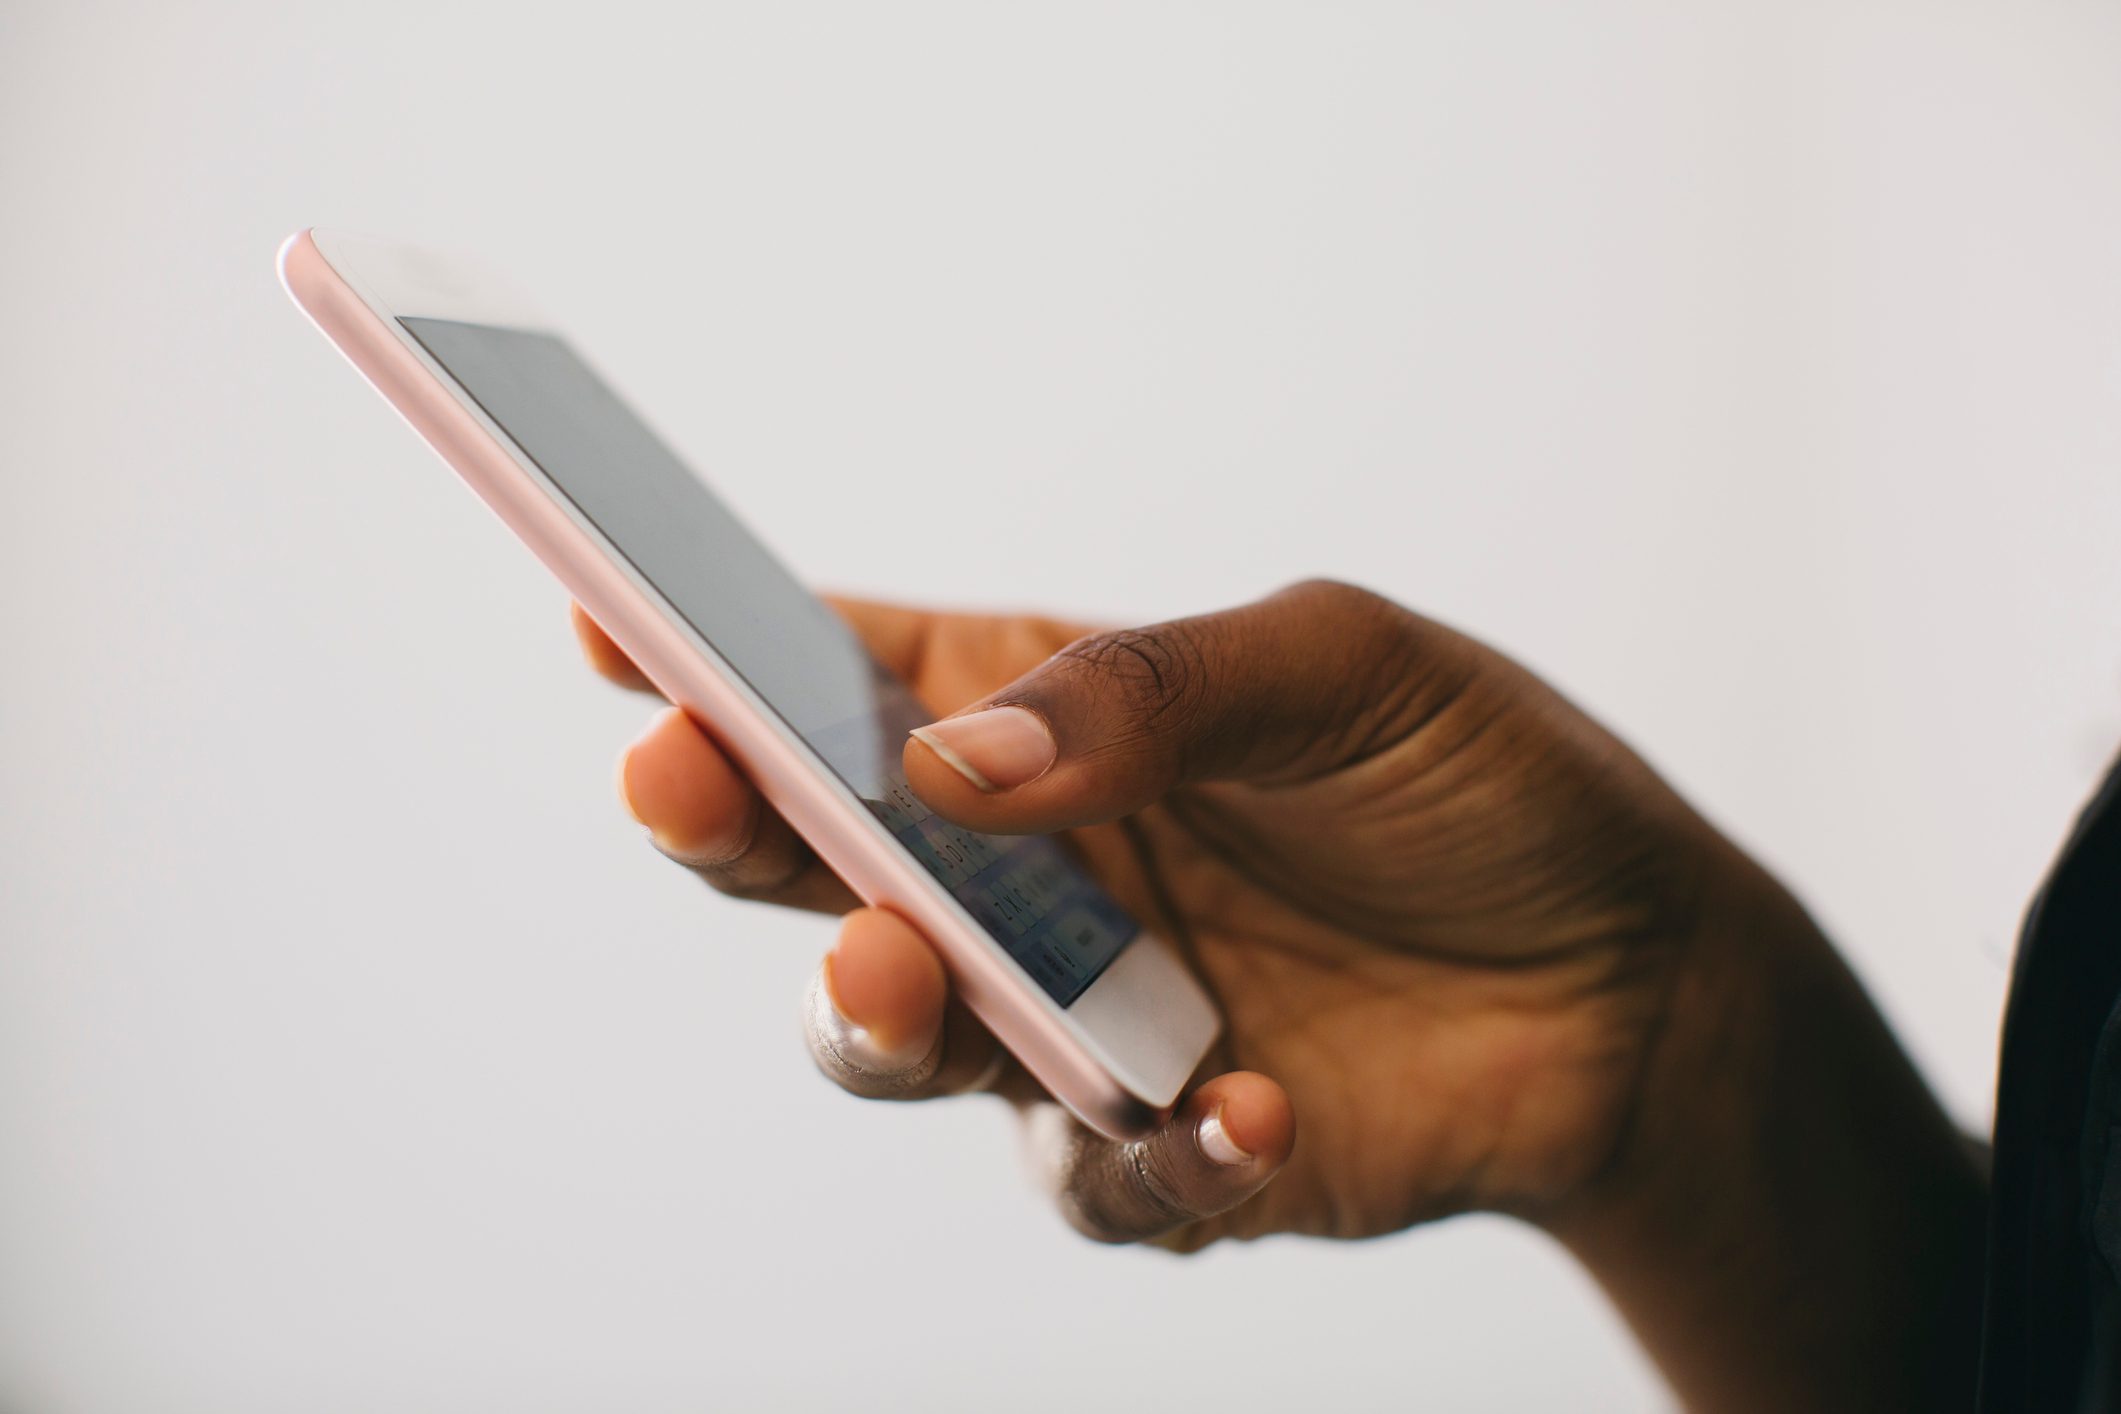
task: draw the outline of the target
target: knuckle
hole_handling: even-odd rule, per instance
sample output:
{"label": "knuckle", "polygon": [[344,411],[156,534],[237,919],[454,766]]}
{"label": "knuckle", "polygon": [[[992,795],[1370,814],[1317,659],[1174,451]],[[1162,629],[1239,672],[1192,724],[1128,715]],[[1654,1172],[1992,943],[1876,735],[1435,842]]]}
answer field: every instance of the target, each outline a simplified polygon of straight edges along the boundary
{"label": "knuckle", "polygon": [[807,1047],[816,1066],[827,1078],[856,1097],[875,1099],[906,1099],[925,1093],[940,1067],[942,1048],[939,1038],[908,1065],[868,1054],[866,1036],[841,1018],[829,999],[821,971],[814,974],[806,997],[804,1030]]}
{"label": "knuckle", "polygon": [[1331,668],[1317,677],[1316,689],[1326,699],[1316,714],[1341,744],[1337,756],[1362,756],[1382,742],[1414,732],[1463,696],[1476,683],[1491,678],[1498,657],[1479,644],[1372,591],[1333,579],[1312,579],[1293,584],[1274,597],[1299,615],[1309,636],[1328,645]]}
{"label": "knuckle", "polygon": [[755,902],[777,902],[805,883],[815,857],[789,837],[763,829],[761,818],[755,817],[745,830],[740,843],[723,858],[691,862],[695,872],[718,892],[739,900]]}
{"label": "knuckle", "polygon": [[1272,597],[1297,610],[1303,618],[1336,641],[1368,655],[1423,642],[1440,632],[1435,626],[1394,601],[1359,586],[1327,578],[1312,578],[1292,584]]}
{"label": "knuckle", "polygon": [[1159,1232],[1198,1216],[1198,1206],[1186,1198],[1175,1181],[1167,1158],[1169,1145],[1145,1140],[1125,1145],[1124,1151],[1133,1180],[1133,1189],[1139,1200],[1142,1211],[1157,1220],[1155,1230]]}
{"label": "knuckle", "polygon": [[720,894],[743,901],[765,902],[794,883],[793,871],[766,869],[758,858],[746,855],[735,859],[695,866],[695,872]]}
{"label": "knuckle", "polygon": [[719,889],[730,892],[758,873],[757,858],[771,845],[764,806],[755,796],[745,808],[741,817],[732,816],[737,822],[720,843],[695,851],[681,850],[666,844],[662,833],[652,829],[646,834],[650,845],[667,859],[697,873]]}
{"label": "knuckle", "polygon": [[933,1066],[925,1065],[904,1071],[874,1072],[861,1069],[835,1054],[821,1051],[813,1043],[813,1058],[821,1072],[842,1089],[857,1098],[883,1100],[919,1098],[926,1093],[927,1085],[933,1074]]}
{"label": "knuckle", "polygon": [[1278,593],[1277,597],[1298,601],[1334,615],[1360,615],[1374,612],[1381,608],[1397,606],[1373,592],[1347,582],[1327,577],[1312,577],[1288,585]]}
{"label": "knuckle", "polygon": [[1075,1230],[1101,1243],[1130,1243],[1157,1236],[1189,1222],[1195,1215],[1157,1162],[1153,1142],[1144,1140],[1118,1146],[1086,1137],[1077,1147],[1060,1189],[1063,1212]]}
{"label": "knuckle", "polygon": [[1199,621],[1174,621],[1145,627],[1113,631],[1078,640],[1057,654],[1062,664],[1090,674],[1118,706],[1119,731],[1104,743],[1105,750],[1124,753],[1161,738],[1183,745],[1197,730],[1211,696],[1209,634]]}
{"label": "knuckle", "polygon": [[1061,657],[1086,669],[1125,691],[1133,702],[1154,714],[1170,711],[1198,692],[1205,673],[1205,655],[1197,633],[1182,621],[1116,631],[1081,639],[1062,650]]}

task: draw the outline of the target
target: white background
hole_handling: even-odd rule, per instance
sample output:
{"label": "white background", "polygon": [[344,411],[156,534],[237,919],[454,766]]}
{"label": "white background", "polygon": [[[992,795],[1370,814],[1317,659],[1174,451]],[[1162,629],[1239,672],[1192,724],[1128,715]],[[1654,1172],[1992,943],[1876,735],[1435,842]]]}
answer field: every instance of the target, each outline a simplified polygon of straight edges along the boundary
{"label": "white background", "polygon": [[650,853],[614,802],[610,762],[646,712],[578,667],[558,591],[298,317],[271,276],[276,241],[309,222],[480,250],[518,279],[811,579],[920,601],[1052,607],[1122,621],[1222,605],[1317,572],[1364,581],[1516,652],[1622,731],[1813,902],[1963,1123],[1984,1125],[2015,919],[2121,726],[2121,16],[2112,4],[1611,3],[1225,6],[94,4],[0,6],[0,1263],[0,1406],[12,1411],[1387,1408],[1650,1409],[1667,1397],[1588,1283],[1535,1234],[1485,1218],[1355,1247],[1270,1242],[1187,1261],[1078,1244],[1022,1186],[1005,1115],[983,1101],[900,1110],[849,1101],[809,1073],[793,1015],[828,925],[724,902]]}

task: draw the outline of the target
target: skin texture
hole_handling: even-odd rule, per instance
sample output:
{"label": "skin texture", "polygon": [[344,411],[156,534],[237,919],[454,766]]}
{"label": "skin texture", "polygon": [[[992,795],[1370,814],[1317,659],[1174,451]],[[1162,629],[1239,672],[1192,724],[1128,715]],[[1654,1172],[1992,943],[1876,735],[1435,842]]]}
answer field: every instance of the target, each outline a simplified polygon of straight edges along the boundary
{"label": "skin texture", "polygon": [[[908,741],[904,764],[913,789],[946,818],[989,832],[1059,831],[1124,905],[1179,946],[1224,1009],[1227,1035],[1166,1129],[1132,1146],[1108,1143],[1069,1123],[958,1005],[928,944],[893,914],[861,908],[690,720],[665,711],[621,761],[621,794],[661,850],[735,895],[848,915],[814,992],[810,1044],[823,1072],[856,1094],[906,1100],[992,1089],[1022,1109],[1062,1214],[1089,1236],[1185,1249],[1277,1232],[1355,1239],[1474,1209],[1513,1213],[1554,1233],[1603,1281],[1689,1404],[1706,1408],[1946,1408],[1967,1375],[1965,1292],[1978,1268],[1981,1184],[1873,1009],[1802,911],[1618,741],[1534,677],[1478,643],[1357,588],[1314,582],[1225,613],[1111,634],[1033,617],[938,614],[852,602],[838,605],[858,632],[940,717],[1002,704],[1022,708],[1053,737],[1054,764],[1012,789],[986,790],[923,742]],[[607,678],[646,688],[626,657],[577,611],[585,654]]]}

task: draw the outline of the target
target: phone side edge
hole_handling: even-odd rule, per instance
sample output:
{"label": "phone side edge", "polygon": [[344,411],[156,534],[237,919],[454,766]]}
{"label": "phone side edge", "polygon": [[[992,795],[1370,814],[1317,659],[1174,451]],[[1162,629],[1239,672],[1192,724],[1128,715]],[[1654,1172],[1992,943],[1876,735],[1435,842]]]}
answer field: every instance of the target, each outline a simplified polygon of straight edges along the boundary
{"label": "phone side edge", "polygon": [[668,698],[699,722],[820,856],[867,902],[899,912],[936,943],[959,995],[1033,1075],[1085,1123],[1113,1138],[1138,1137],[1166,1113],[1130,1092],[1062,1021],[1048,1014],[992,940],[977,936],[934,896],[939,887],[902,851],[846,818],[848,809],[811,761],[787,743],[684,634],[518,464],[513,456],[418,358],[332,264],[306,228],[284,241],[278,256],[279,275],[295,304],[415,432],[543,563]]}

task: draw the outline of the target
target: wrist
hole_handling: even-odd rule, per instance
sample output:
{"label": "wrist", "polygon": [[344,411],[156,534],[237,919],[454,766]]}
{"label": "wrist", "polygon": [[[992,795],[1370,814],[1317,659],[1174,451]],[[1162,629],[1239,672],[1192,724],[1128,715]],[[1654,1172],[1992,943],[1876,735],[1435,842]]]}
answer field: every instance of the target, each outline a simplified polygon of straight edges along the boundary
{"label": "wrist", "polygon": [[1677,953],[1663,1024],[1647,1049],[1628,1121],[1607,1167],[1542,1222],[1609,1291],[1689,1404],[1723,1408],[1896,1407],[1972,1382],[1984,1187],[1952,1127],[1852,974],[1795,900],[1752,862],[1719,840],[1692,927]]}

